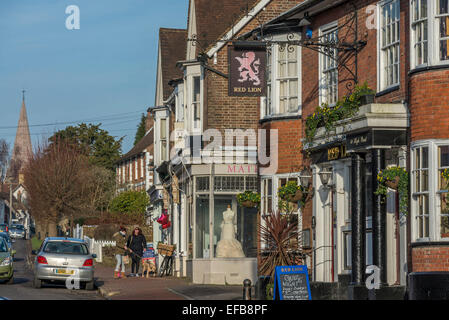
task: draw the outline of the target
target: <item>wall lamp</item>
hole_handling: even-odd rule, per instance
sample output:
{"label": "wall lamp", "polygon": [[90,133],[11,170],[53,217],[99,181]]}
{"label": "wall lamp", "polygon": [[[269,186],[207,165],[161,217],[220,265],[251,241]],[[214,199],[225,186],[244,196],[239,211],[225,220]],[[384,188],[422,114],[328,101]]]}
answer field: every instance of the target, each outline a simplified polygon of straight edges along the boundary
{"label": "wall lamp", "polygon": [[332,187],[332,185],[333,184],[329,183],[332,175],[332,171],[328,171],[324,170],[326,171],[321,171],[319,174],[321,182],[324,187]]}
{"label": "wall lamp", "polygon": [[301,171],[299,176],[300,182],[300,184],[304,187],[309,187],[310,183],[311,185],[311,181],[312,175],[310,169],[306,169],[306,168]]}
{"label": "wall lamp", "polygon": [[303,27],[311,25],[311,20],[307,11],[304,15],[304,16],[300,21],[298,25],[298,26]]}

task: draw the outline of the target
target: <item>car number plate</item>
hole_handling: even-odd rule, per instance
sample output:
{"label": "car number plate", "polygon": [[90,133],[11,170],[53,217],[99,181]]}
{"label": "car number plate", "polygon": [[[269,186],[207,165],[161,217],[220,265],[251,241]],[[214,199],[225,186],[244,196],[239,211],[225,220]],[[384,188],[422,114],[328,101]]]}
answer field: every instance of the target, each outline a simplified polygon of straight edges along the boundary
{"label": "car number plate", "polygon": [[72,275],[74,274],[74,270],[60,269],[55,269],[55,273],[57,274],[61,274]]}

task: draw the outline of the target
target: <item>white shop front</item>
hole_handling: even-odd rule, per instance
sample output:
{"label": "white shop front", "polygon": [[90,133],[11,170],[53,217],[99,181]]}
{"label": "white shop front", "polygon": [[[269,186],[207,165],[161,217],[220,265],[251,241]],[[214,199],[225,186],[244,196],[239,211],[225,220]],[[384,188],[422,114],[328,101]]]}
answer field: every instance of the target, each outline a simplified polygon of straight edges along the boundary
{"label": "white shop front", "polygon": [[190,208],[187,212],[189,221],[187,228],[188,242],[192,244],[187,263],[187,275],[192,278],[194,283],[203,284],[242,284],[244,279],[250,279],[254,284],[257,278],[257,225],[258,213],[256,208],[244,208],[238,205],[237,194],[247,190],[258,191],[257,165],[247,164],[202,164],[190,166],[190,174],[192,182]]}

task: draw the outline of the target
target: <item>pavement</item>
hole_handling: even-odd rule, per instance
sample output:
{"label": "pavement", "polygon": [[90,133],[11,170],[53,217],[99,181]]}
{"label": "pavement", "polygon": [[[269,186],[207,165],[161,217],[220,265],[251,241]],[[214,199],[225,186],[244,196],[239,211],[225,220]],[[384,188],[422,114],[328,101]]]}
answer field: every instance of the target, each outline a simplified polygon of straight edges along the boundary
{"label": "pavement", "polygon": [[0,297],[5,297],[12,300],[105,300],[97,291],[75,290],[69,290],[63,285],[46,285],[40,289],[33,288],[32,284],[34,276],[29,259],[29,254],[31,250],[30,240],[15,240],[13,247],[17,252],[14,258],[14,283],[10,286],[0,280]]}
{"label": "pavement", "polygon": [[196,285],[185,278],[167,277],[133,278],[113,279],[113,268],[104,266],[100,264],[95,264],[95,282],[97,289],[92,291],[84,290],[69,290],[63,285],[45,284],[41,289],[37,289],[32,286],[34,276],[33,269],[33,258],[31,254],[31,240],[15,240],[13,247],[17,252],[14,258],[14,283],[10,285],[0,281],[0,297],[5,297],[12,300],[242,300],[242,286]]}
{"label": "pavement", "polygon": [[97,287],[101,295],[108,300],[242,300],[242,286],[199,285],[193,284],[189,280],[184,278],[168,277],[131,278],[113,279],[113,268],[97,265],[95,269]]}

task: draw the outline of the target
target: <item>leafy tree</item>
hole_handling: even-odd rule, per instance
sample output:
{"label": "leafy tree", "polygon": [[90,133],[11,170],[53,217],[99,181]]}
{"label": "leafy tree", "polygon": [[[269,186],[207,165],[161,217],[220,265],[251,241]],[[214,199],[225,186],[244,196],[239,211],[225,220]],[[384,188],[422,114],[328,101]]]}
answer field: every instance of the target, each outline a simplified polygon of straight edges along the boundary
{"label": "leafy tree", "polygon": [[149,199],[148,194],[144,191],[135,191],[129,190],[131,191],[126,191],[121,193],[113,199],[112,199],[110,207],[111,211],[117,213],[122,213],[132,215],[141,215],[143,216],[146,211],[146,209],[149,204]]}
{"label": "leafy tree", "polygon": [[51,137],[49,139],[50,143],[53,144],[58,143],[58,141],[67,141],[78,149],[79,151],[88,156],[91,164],[97,165],[113,171],[115,170],[115,164],[121,155],[121,146],[123,139],[123,137],[117,140],[106,131],[100,128],[101,124],[98,125],[81,123],[77,126],[69,126],[64,129],[57,132]]}
{"label": "leafy tree", "polygon": [[146,117],[143,113],[141,119],[141,120],[138,126],[135,138],[134,145],[135,145],[145,136],[146,130]]}

